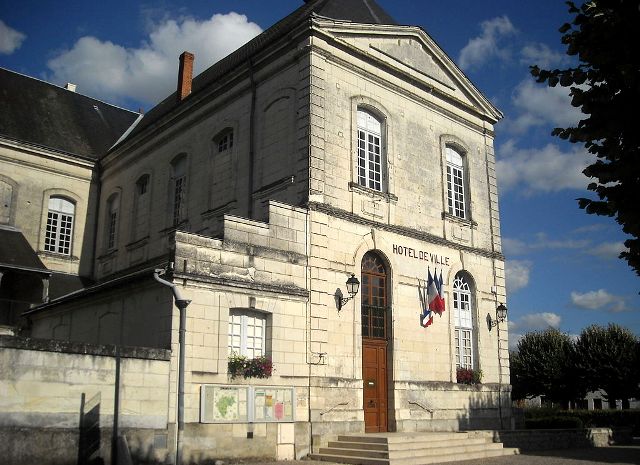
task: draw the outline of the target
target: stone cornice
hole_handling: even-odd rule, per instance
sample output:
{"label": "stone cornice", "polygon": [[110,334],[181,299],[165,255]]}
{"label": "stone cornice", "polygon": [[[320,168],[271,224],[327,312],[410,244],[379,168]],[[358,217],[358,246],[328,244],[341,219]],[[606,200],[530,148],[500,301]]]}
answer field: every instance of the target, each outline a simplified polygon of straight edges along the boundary
{"label": "stone cornice", "polygon": [[236,289],[245,291],[248,290],[264,293],[265,292],[282,295],[287,295],[293,297],[309,299],[309,291],[294,285],[283,285],[264,283],[259,282],[217,277],[200,274],[178,272],[174,272],[173,279],[181,279],[194,282],[203,283],[220,286],[221,290]]}
{"label": "stone cornice", "polygon": [[504,261],[504,257],[502,253],[492,251],[463,245],[456,243],[435,235],[403,226],[391,225],[378,222],[367,219],[342,209],[337,208],[323,203],[313,202],[309,202],[308,206],[310,210],[321,212],[333,217],[382,230],[434,244],[443,246],[486,257]]}

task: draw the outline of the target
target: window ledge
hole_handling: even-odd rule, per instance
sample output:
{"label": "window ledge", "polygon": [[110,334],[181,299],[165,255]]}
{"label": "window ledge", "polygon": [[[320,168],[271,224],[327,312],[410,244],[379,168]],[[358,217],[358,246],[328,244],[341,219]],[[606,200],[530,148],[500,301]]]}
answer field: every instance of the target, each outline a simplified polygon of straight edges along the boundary
{"label": "window ledge", "polygon": [[206,220],[229,213],[229,212],[237,207],[237,201],[238,200],[234,199],[223,205],[220,205],[210,209],[202,213],[201,212],[201,217]]}
{"label": "window ledge", "polygon": [[392,202],[398,202],[398,197],[391,193],[387,193],[375,190],[358,184],[354,182],[349,182],[349,190],[354,191],[373,197],[378,197],[385,200],[387,203]]}
{"label": "window ledge", "polygon": [[150,239],[149,235],[146,236],[140,239],[134,241],[124,246],[129,251],[142,247],[148,244]]}
{"label": "window ledge", "polygon": [[442,215],[442,219],[444,220],[448,220],[452,222],[457,223],[462,226],[467,226],[473,228],[477,228],[478,224],[478,223],[470,219],[464,219],[456,216],[447,212],[443,212]]}
{"label": "window ledge", "polygon": [[79,257],[74,256],[65,254],[52,252],[48,251],[41,251],[43,250],[37,252],[38,256],[48,258],[60,260],[71,261],[79,261]]}
{"label": "window ledge", "polygon": [[186,220],[182,220],[179,224],[165,228],[159,231],[160,234],[162,234],[174,232],[180,230],[185,231],[185,229],[181,229],[182,226],[188,225],[188,219],[184,219]]}
{"label": "window ledge", "polygon": [[116,256],[119,249],[115,248],[114,249],[110,249],[103,252],[103,254],[97,257],[97,260],[101,261],[110,259]]}

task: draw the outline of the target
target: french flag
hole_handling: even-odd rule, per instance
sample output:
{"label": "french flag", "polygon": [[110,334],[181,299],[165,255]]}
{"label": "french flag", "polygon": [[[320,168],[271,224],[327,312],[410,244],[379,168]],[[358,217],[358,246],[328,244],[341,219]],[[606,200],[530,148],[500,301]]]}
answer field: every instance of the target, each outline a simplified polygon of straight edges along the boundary
{"label": "french flag", "polygon": [[433,323],[433,312],[429,309],[428,292],[428,287],[425,287],[423,283],[422,286],[419,279],[418,282],[418,287],[420,299],[422,310],[420,317],[420,325],[425,328],[429,326]]}
{"label": "french flag", "polygon": [[[442,272],[440,272],[439,278],[434,270],[434,278],[433,278],[435,289],[435,294],[433,295],[433,299],[429,296],[429,306],[430,310],[437,314],[441,316],[445,309],[445,301],[443,295],[443,283]],[[428,288],[431,289],[431,287]]]}

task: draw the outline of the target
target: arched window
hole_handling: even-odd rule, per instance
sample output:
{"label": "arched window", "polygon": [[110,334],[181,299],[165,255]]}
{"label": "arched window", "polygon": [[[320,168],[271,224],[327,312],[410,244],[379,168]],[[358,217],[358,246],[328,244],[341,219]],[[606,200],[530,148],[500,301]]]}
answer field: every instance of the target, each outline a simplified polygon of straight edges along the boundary
{"label": "arched window", "polygon": [[468,216],[466,207],[465,190],[465,177],[464,160],[462,154],[450,145],[445,148],[447,164],[446,168],[447,172],[447,190],[448,212],[452,215],[464,219]]}
{"label": "arched window", "polygon": [[62,197],[50,197],[48,204],[47,222],[45,234],[44,250],[48,252],[70,255],[72,240],[74,223],[75,207],[74,203]]}
{"label": "arched window", "polygon": [[473,369],[475,364],[474,349],[475,340],[474,333],[474,326],[472,304],[472,288],[469,277],[465,273],[459,272],[455,277],[453,287],[453,299],[455,326],[455,343],[456,365],[459,368],[464,368]]}
{"label": "arched window", "polygon": [[172,179],[171,181],[172,195],[171,199],[172,203],[172,222],[173,226],[177,226],[186,218],[186,205],[187,183],[187,156],[183,154],[175,157],[171,163],[172,171]]}
{"label": "arched window", "polygon": [[105,245],[107,249],[115,249],[117,242],[117,234],[119,219],[120,196],[115,192],[107,200],[106,218],[105,241]]}
{"label": "arched window", "polygon": [[383,125],[382,121],[371,113],[362,109],[358,109],[357,114],[358,146],[358,158],[357,162],[358,184],[379,191],[383,191],[384,157],[383,134]]}
{"label": "arched window", "polygon": [[133,226],[132,236],[134,240],[142,238],[146,233],[147,235],[149,220],[150,196],[149,189],[150,175],[145,174],[136,181],[135,190],[135,196]]}
{"label": "arched window", "polygon": [[387,274],[385,266],[379,255],[374,252],[367,252],[362,259],[361,275],[361,309],[362,337],[367,338],[386,339],[388,327],[387,320],[387,308],[388,304],[387,287]]}

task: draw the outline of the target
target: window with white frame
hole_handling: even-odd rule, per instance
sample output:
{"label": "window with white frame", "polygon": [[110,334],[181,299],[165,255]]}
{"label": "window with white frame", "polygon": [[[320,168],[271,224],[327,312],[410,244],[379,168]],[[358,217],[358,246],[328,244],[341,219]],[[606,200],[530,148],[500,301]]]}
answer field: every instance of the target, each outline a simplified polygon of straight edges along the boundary
{"label": "window with white frame", "polygon": [[358,146],[358,158],[357,162],[358,184],[381,192],[383,188],[384,151],[382,135],[383,124],[376,116],[364,110],[358,109],[357,114]]}
{"label": "window with white frame", "polygon": [[61,197],[50,197],[48,205],[47,221],[45,235],[44,250],[48,252],[57,253],[67,255],[71,255],[71,248],[73,232],[75,209],[75,205],[70,201]]}
{"label": "window with white frame", "polygon": [[456,364],[457,368],[463,368],[474,369],[474,335],[471,292],[471,287],[467,279],[464,274],[458,273],[455,278],[453,286],[453,298],[455,329],[455,346]]}
{"label": "window with white frame", "polygon": [[251,358],[262,356],[266,354],[266,328],[267,316],[259,312],[248,310],[231,310],[229,316],[229,323],[228,344],[229,354],[233,353]]}
{"label": "window with white frame", "polygon": [[463,219],[467,218],[465,194],[465,177],[464,162],[462,154],[452,147],[446,146],[446,159],[447,191],[448,211],[450,214]]}
{"label": "window with white frame", "polygon": [[183,154],[175,158],[171,163],[172,167],[172,222],[173,226],[177,226],[185,219],[186,207],[187,181],[187,157]]}
{"label": "window with white frame", "polygon": [[148,232],[150,202],[149,183],[150,179],[149,175],[143,175],[136,181],[135,190],[135,200],[134,209],[133,228],[132,235],[134,240],[142,237]]}
{"label": "window with white frame", "polygon": [[112,194],[108,199],[107,203],[106,218],[105,241],[105,245],[107,249],[114,249],[117,242],[117,234],[119,218],[119,213],[120,199],[118,194]]}

